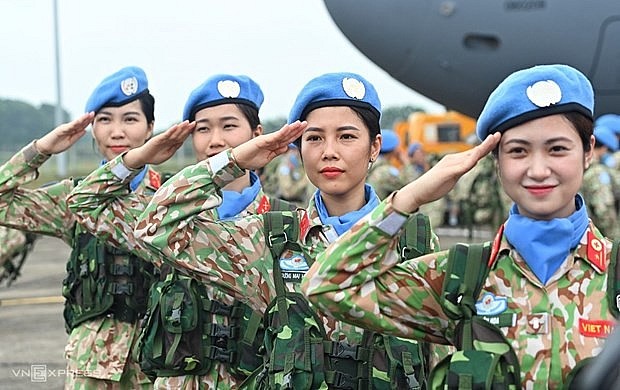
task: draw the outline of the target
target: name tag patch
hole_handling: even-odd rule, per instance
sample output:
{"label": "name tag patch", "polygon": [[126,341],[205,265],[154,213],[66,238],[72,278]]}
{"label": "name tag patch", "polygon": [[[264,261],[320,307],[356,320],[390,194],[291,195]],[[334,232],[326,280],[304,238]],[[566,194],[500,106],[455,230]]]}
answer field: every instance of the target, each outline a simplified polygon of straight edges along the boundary
{"label": "name tag patch", "polygon": [[299,283],[304,275],[309,270],[309,266],[303,254],[299,253],[295,253],[288,257],[282,257],[279,262],[282,273],[282,277],[285,282],[292,282]]}

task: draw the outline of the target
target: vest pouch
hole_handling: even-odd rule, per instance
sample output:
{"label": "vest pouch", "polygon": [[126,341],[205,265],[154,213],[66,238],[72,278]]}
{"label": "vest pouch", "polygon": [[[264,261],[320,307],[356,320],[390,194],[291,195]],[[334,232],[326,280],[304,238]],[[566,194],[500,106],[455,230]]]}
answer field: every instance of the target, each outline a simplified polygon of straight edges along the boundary
{"label": "vest pouch", "polygon": [[267,309],[267,321],[265,344],[269,356],[263,374],[258,380],[258,388],[269,389],[292,389],[299,390],[325,387],[325,370],[323,341],[326,336],[321,322],[316,318],[316,314],[310,308],[304,297],[297,293],[287,293],[283,296],[278,296]]}
{"label": "vest pouch", "polygon": [[373,389],[398,389],[417,390],[426,388],[426,379],[429,374],[423,370],[427,366],[428,344],[414,340],[376,334],[375,337],[375,352],[373,358],[373,366],[375,369],[385,373],[385,376],[373,375]]}
{"label": "vest pouch", "polygon": [[149,315],[141,335],[140,362],[142,370],[148,374],[153,373],[158,376],[200,375],[208,370],[210,362],[204,358],[203,331],[200,325],[202,307],[199,292],[199,283],[191,278],[174,276],[171,280],[158,283],[151,289],[151,295],[149,305]]}
{"label": "vest pouch", "polygon": [[66,299],[64,313],[66,327],[68,331],[85,321],[106,313],[114,305],[114,298],[108,292],[108,282],[106,276],[106,248],[89,234],[77,234],[76,244],[72,251],[70,259],[67,265],[67,275],[63,281],[63,295]]}
{"label": "vest pouch", "polygon": [[251,309],[248,305],[237,302],[233,307],[244,311],[239,318],[232,316],[230,323],[240,326],[239,337],[235,340],[231,340],[231,347],[236,350],[236,361],[232,364],[227,365],[228,371],[233,375],[239,377],[246,377],[262,366],[263,360],[263,343],[265,334],[262,314],[257,311]]}
{"label": "vest pouch", "polygon": [[[456,335],[465,335],[473,341],[472,347],[459,350],[445,358],[433,368],[428,380],[429,388],[460,389],[512,389],[516,390],[521,388],[519,363],[511,346],[498,328],[479,317],[474,317],[469,320],[463,320],[458,323]],[[463,339],[457,339],[455,345],[461,349]]]}

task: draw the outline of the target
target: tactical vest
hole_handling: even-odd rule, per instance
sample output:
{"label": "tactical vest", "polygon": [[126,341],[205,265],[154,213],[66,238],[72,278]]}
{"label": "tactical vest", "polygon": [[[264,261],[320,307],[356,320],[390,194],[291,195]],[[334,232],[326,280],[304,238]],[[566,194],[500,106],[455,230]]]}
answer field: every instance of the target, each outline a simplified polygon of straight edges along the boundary
{"label": "tactical vest", "polygon": [[79,225],[76,225],[74,236],[74,246],[67,267],[67,273],[63,283],[62,295],[66,298],[64,311],[65,325],[68,332],[83,322],[104,315],[111,315],[123,322],[133,323],[144,315],[146,311],[147,295],[150,286],[157,279],[154,265],[126,252],[106,245],[89,233],[84,232]]}
{"label": "tactical vest", "polygon": [[[429,378],[429,388],[458,389],[521,389],[520,365],[516,353],[499,328],[476,314],[475,304],[492,265],[490,261],[492,242],[486,242],[482,244],[457,244],[450,249],[446,272],[441,299],[441,305],[447,316],[458,322],[455,331],[455,346],[458,350],[453,354],[445,358],[433,368]],[[617,264],[620,256],[618,250],[619,242],[615,241],[613,246],[610,265],[608,269],[608,282],[607,299],[615,317],[620,314],[620,268]],[[593,358],[588,358],[579,363],[567,379],[567,388],[580,369]]]}
{"label": "tactical vest", "polygon": [[[264,321],[265,333],[265,359],[262,369],[255,372],[241,387],[248,388],[271,389],[315,389],[327,387],[331,389],[419,389],[425,387],[428,349],[426,344],[364,330],[361,344],[353,345],[328,339],[321,319],[302,294],[287,291],[280,263],[281,256],[285,249],[289,249],[311,261],[311,257],[299,243],[300,226],[297,213],[265,213],[264,217],[265,225],[265,238],[273,258],[273,273],[276,296],[267,309]],[[400,244],[400,248],[403,259],[415,257],[429,251],[431,238],[429,218],[421,214],[417,214],[410,218]]]}
{"label": "tactical vest", "polygon": [[[263,341],[264,331],[262,324],[262,314],[250,308],[247,304],[236,301],[231,306],[209,297],[206,288],[201,282],[180,273],[164,264],[160,281],[151,288],[146,320],[139,339],[136,359],[140,364],[142,371],[151,378],[187,375],[206,375],[216,363],[224,364],[228,372],[241,381],[259,367],[262,362],[262,355],[259,351]],[[288,202],[275,198],[268,201],[271,210],[292,210],[296,207]]]}

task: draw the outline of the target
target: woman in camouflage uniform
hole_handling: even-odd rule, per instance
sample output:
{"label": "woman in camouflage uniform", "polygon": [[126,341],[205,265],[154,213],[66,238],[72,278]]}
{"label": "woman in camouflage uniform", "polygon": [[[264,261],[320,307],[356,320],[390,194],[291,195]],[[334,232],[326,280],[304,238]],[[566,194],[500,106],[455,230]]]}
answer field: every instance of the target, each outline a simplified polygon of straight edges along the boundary
{"label": "woman in camouflage uniform", "polygon": [[312,303],[340,319],[362,326],[400,336],[448,344],[455,342],[455,322],[446,312],[442,303],[444,279],[449,278],[446,269],[452,250],[424,256],[399,264],[394,251],[404,219],[422,205],[446,194],[461,176],[493,149],[503,188],[515,203],[491,246],[489,275],[482,282],[482,290],[472,300],[475,305],[475,317],[484,316],[497,325],[516,354],[521,367],[520,382],[524,388],[561,388],[571,370],[582,360],[597,354],[615,322],[607,296],[607,271],[612,244],[589,220],[583,198],[578,193],[585,170],[591,163],[594,142],[592,121],[594,105],[593,90],[587,78],[576,69],[563,65],[543,65],[515,72],[503,81],[490,96],[477,122],[477,135],[484,142],[470,151],[446,156],[431,170],[384,201],[371,214],[321,254],[304,279],[303,288]]}
{"label": "woman in camouflage uniform", "polygon": [[[151,249],[135,239],[133,233],[136,219],[150,200],[150,196],[128,192],[127,184],[141,168],[133,169],[148,164],[158,164],[168,159],[191,133],[196,161],[202,161],[227,149],[235,147],[263,133],[259,117],[259,111],[264,99],[260,86],[251,78],[241,75],[218,74],[211,77],[191,92],[183,111],[184,127],[175,127],[153,138],[141,147],[134,149],[112,160],[92,173],[75,188],[68,200],[69,206],[81,223],[94,234],[120,248],[130,250],[138,256],[152,260],[160,267],[160,253]],[[273,208],[275,200],[266,196],[257,175],[252,171],[247,170],[222,188],[221,205],[208,211],[209,217],[215,219],[228,219],[263,213]],[[238,388],[246,375],[232,371],[229,362],[206,357],[209,362],[198,362],[205,367],[210,367],[207,372],[200,375],[158,375],[154,382],[156,389],[221,389]],[[235,299],[216,288],[215,284],[206,284],[206,292],[210,300],[219,302],[223,307],[235,305]],[[214,313],[206,322],[224,327],[231,326],[229,319]],[[156,340],[164,345],[163,354],[168,353],[166,340]],[[163,372],[165,367],[152,367],[156,372]],[[159,300],[164,301],[169,293],[163,293]],[[170,278],[170,271],[166,270],[166,278]],[[195,342],[200,347],[200,339]],[[224,355],[229,351],[221,350]],[[160,317],[152,321],[161,321]],[[178,367],[182,370],[188,367]]]}
{"label": "woman in camouflage uniform", "polygon": [[[303,309],[307,306],[299,292],[301,278],[316,255],[379,202],[372,188],[365,184],[369,163],[376,159],[381,145],[379,121],[380,104],[374,87],[359,75],[348,73],[329,73],[311,80],[300,93],[289,116],[289,124],[278,131],[258,137],[246,143],[220,153],[183,170],[165,184],[152,200],[138,221],[135,234],[173,266],[190,274],[208,284],[216,285],[248,303],[253,308],[269,317],[275,314],[287,325],[282,326],[266,320],[276,337],[265,337],[265,348],[268,355],[264,369],[251,379],[257,382],[246,383],[248,387],[289,388],[319,388],[340,386],[357,389],[380,382],[402,387],[404,381],[395,379],[385,360],[368,364],[369,355],[363,354],[364,330],[335,320],[328,316]],[[311,200],[308,209],[284,214],[269,213],[223,221],[213,219],[209,212],[221,203],[221,188],[245,173],[246,169],[259,169],[278,155],[286,152],[293,140],[299,147],[307,177],[318,189]],[[266,226],[272,217],[282,219],[297,233],[289,236],[282,229],[271,230]],[[358,362],[366,367],[362,378],[341,372],[331,365],[341,363],[341,371],[348,367],[357,367]],[[273,248],[283,236],[285,241],[284,249],[278,252]],[[290,321],[299,321],[290,326],[283,318],[285,309],[294,310],[287,315]],[[272,342],[284,349],[273,354]]]}
{"label": "woman in camouflage uniform", "polygon": [[[32,190],[23,186],[38,177],[38,168],[53,155],[65,151],[86,133],[86,128],[92,121],[92,134],[100,152],[107,161],[127,150],[143,144],[152,134],[154,123],[154,99],[149,92],[146,76],[141,68],[127,67],[107,77],[95,88],[86,105],[86,114],[71,122],[59,126],[39,139],[33,141],[0,167],[0,223],[13,228],[60,238],[74,249],[67,267],[67,276],[63,284],[63,294],[66,298],[65,316],[69,338],[66,348],[67,372],[66,388],[151,388],[150,382],[130,357],[130,351],[138,333],[137,324],[140,310],[144,311],[146,305],[128,310],[126,304],[147,291],[149,276],[139,272],[140,266],[125,253],[109,253],[102,242],[95,240],[81,229],[66,205],[66,198],[75,185],[74,179],[65,179],[55,184]],[[154,192],[159,186],[159,174],[146,166],[130,185],[134,192]],[[100,248],[101,258],[88,258],[92,253],[89,248]],[[136,264],[135,272],[127,271]]]}

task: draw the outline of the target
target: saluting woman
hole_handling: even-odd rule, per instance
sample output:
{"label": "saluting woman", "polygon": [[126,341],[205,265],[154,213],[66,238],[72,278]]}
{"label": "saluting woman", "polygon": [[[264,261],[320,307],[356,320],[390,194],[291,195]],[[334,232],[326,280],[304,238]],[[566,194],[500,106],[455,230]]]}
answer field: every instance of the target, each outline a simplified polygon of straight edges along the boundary
{"label": "saluting woman", "polygon": [[[0,224],[22,230],[60,238],[72,248],[63,285],[63,295],[66,299],[64,315],[69,338],[65,351],[68,373],[65,388],[151,388],[152,384],[131,357],[131,351],[139,332],[138,323],[146,310],[147,291],[154,280],[154,270],[152,265],[124,251],[119,251],[96,239],[78,224],[67,206],[67,198],[77,181],[69,178],[38,189],[26,189],[25,185],[37,178],[39,168],[53,155],[67,150],[85,134],[87,126],[92,123],[92,135],[105,162],[130,149],[144,144],[152,134],[154,125],[154,97],[150,94],[145,73],[141,68],[132,66],[121,69],[105,78],[94,90],[87,101],[84,114],[74,121],[59,126],[42,137],[31,142],[0,167]],[[152,193],[160,186],[160,174],[146,165],[129,184],[129,188],[136,193]]]}
{"label": "saluting woman", "polygon": [[[379,154],[381,143],[379,122],[380,104],[375,88],[361,76],[351,73],[328,73],[311,80],[300,92],[289,115],[289,124],[274,133],[262,135],[234,148],[225,150],[181,171],[161,188],[138,220],[135,235],[174,267],[210,285],[226,290],[266,316],[265,365],[243,385],[252,388],[323,388],[327,386],[360,389],[377,385],[403,387],[409,378],[413,387],[421,365],[417,343],[392,341],[397,353],[387,355],[383,338],[310,309],[300,291],[300,280],[314,259],[329,244],[379,203],[374,190],[365,183],[369,165]],[[276,156],[285,152],[293,140],[299,148],[307,177],[318,188],[307,208],[287,213],[269,213],[226,220],[213,219],[209,211],[221,204],[221,189],[248,170],[262,168]],[[403,356],[410,356],[403,368]]]}
{"label": "saluting woman", "polygon": [[[471,307],[475,307],[474,317],[486,318],[499,329],[516,355],[520,368],[515,382],[525,388],[561,388],[572,369],[585,359],[598,353],[614,323],[611,304],[606,298],[608,286],[606,271],[610,264],[612,244],[589,220],[584,199],[578,192],[586,169],[592,161],[594,96],[591,84],[581,72],[567,65],[541,65],[515,72],[500,83],[490,96],[477,122],[477,135],[484,142],[472,150],[444,157],[435,167],[388,198],[348,232],[321,254],[306,276],[303,287],[311,302],[340,319],[361,326],[399,336],[455,345],[463,340],[444,298],[454,307],[466,304],[467,289],[445,297],[443,287],[455,274],[447,269],[451,256],[460,256],[456,248],[398,263],[395,249],[405,219],[422,205],[446,194],[460,177],[489,152],[493,153],[503,189],[514,203],[505,222],[498,231],[488,258],[478,257],[489,270],[478,295],[472,297]],[[474,343],[474,347],[484,349],[485,342]]]}

